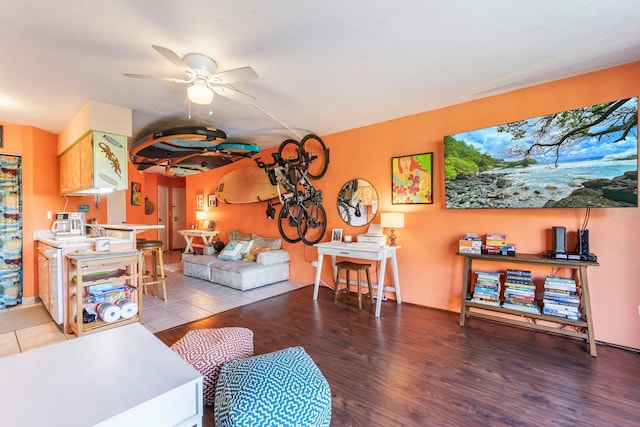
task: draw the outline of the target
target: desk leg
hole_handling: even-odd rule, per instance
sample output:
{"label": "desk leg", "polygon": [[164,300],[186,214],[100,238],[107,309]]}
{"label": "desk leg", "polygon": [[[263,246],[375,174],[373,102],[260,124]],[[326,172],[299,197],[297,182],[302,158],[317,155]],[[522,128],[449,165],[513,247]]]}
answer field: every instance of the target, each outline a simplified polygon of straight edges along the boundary
{"label": "desk leg", "polygon": [[391,255],[392,267],[393,277],[394,289],[395,287],[396,303],[401,305],[402,301],[401,296],[398,269],[397,262],[396,251],[394,250]]}
{"label": "desk leg", "polygon": [[382,260],[378,280],[378,290],[376,304],[375,317],[380,317],[381,305],[384,294],[384,284],[386,268],[386,258]]}
{"label": "desk leg", "polygon": [[193,245],[192,247],[193,239],[195,237],[185,235],[184,238],[185,238],[186,246],[184,253],[193,253]]}
{"label": "desk leg", "polygon": [[319,254],[318,256],[316,270],[315,280],[314,285],[313,300],[317,300],[319,288],[321,277],[321,273],[323,264],[324,254]]}

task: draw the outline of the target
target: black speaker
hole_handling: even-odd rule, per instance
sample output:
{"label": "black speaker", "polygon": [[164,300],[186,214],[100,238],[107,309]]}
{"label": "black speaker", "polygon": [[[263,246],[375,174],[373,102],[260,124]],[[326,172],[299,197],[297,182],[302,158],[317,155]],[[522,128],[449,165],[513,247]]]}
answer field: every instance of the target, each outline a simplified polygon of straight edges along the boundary
{"label": "black speaker", "polygon": [[578,236],[579,254],[583,256],[587,256],[590,254],[589,241],[589,231],[585,229],[582,229],[578,230]]}
{"label": "black speaker", "polygon": [[565,227],[552,227],[553,242],[553,246],[552,251],[558,253],[566,253],[566,231]]}

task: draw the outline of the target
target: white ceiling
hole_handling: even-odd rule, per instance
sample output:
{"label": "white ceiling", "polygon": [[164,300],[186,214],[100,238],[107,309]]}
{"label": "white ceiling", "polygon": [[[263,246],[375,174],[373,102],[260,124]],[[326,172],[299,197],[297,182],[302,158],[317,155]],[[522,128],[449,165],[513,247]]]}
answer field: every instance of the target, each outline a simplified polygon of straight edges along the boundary
{"label": "white ceiling", "polygon": [[261,77],[234,85],[237,89],[255,96],[258,107],[216,97],[212,105],[213,115],[204,106],[191,106],[193,123],[205,123],[226,131],[229,141],[254,142],[267,149],[293,136],[278,120],[301,136],[310,132],[325,135],[566,77],[640,60],[640,4],[635,0],[481,0],[178,0],[57,0],[0,0],[0,121],[29,125],[57,134],[87,100],[95,100],[133,109],[134,140],[159,129],[189,122],[184,85],[169,82],[124,78],[123,73],[181,76],[179,70],[150,47],[153,43],[173,50],[180,56],[194,51],[214,57],[220,71],[250,65]]}

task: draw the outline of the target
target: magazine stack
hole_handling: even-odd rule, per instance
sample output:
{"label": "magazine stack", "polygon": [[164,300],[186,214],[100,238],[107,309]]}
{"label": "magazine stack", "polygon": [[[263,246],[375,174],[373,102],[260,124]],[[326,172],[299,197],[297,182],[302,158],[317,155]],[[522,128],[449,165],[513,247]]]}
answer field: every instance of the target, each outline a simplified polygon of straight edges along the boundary
{"label": "magazine stack", "polygon": [[580,310],[580,297],[577,291],[576,283],[574,279],[566,278],[560,278],[551,276],[547,276],[545,281],[543,302],[544,304],[543,313],[546,314],[566,318],[572,320],[579,320],[581,315]]}
{"label": "magazine stack", "polygon": [[507,269],[505,283],[503,308],[540,314],[540,309],[535,298],[536,290],[535,285],[532,281],[531,275],[531,271],[511,269]]}
{"label": "magazine stack", "polygon": [[487,272],[477,271],[476,273],[477,277],[471,301],[477,303],[495,306],[500,306],[500,301],[501,284],[500,281],[500,273]]}

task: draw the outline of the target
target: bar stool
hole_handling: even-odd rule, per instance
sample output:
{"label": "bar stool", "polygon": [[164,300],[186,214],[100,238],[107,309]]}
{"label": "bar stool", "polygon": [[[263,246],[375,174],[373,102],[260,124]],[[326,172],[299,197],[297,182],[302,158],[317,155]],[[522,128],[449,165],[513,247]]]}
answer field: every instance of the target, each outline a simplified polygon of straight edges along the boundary
{"label": "bar stool", "polygon": [[[369,269],[372,264],[366,263],[358,263],[347,261],[341,261],[334,264],[337,268],[335,293],[334,294],[334,303],[337,303],[339,294],[346,293],[348,299],[350,291],[350,287],[349,276],[351,271],[355,271],[357,275],[357,289],[358,309],[362,310],[361,276],[361,272],[365,270],[369,293],[365,296],[372,301],[373,295]],[[346,284],[346,288],[341,290],[340,287],[340,274],[341,270],[345,270]]]}
{"label": "bar stool", "polygon": [[[162,246],[162,242],[157,240],[145,240],[141,239],[137,241],[137,249],[142,252],[142,269],[140,283],[143,288],[144,294],[147,294],[146,286],[153,285],[153,295],[157,297],[157,285],[161,282],[163,290],[163,300],[167,303],[166,276],[164,270]],[[150,255],[151,261],[151,270],[147,272],[147,255]]]}

